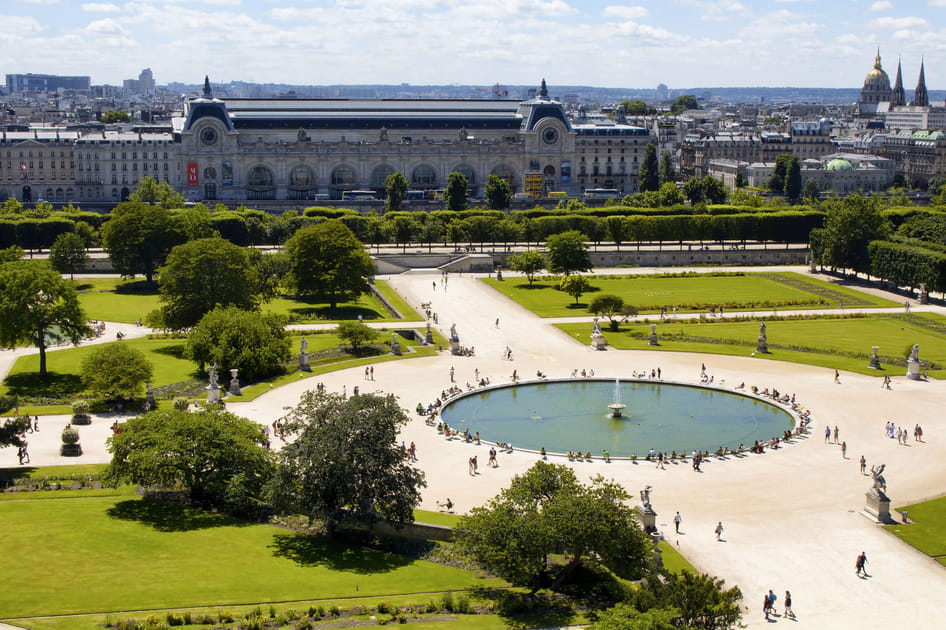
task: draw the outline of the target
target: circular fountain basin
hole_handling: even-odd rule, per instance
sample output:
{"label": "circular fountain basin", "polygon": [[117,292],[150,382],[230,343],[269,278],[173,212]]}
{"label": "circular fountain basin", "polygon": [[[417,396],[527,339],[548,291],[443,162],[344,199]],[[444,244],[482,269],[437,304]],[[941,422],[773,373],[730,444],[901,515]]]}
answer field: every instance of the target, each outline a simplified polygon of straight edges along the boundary
{"label": "circular fountain basin", "polygon": [[647,380],[629,380],[619,382],[619,399],[626,407],[618,418],[614,416],[615,384],[614,379],[564,379],[495,387],[472,391],[449,402],[441,411],[442,420],[455,429],[479,433],[482,440],[509,443],[516,448],[557,453],[576,451],[599,455],[606,449],[612,457],[644,456],[652,449],[665,452],[715,451],[721,447],[736,449],[741,444],[748,448],[755,441],[769,440],[793,428],[793,416],[781,407],[754,396],[716,388]]}

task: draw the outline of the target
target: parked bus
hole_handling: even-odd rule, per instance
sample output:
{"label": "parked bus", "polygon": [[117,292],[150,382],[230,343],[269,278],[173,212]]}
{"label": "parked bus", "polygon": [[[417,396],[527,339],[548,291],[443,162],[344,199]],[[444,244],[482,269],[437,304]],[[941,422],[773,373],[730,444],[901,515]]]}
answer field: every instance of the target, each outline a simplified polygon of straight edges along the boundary
{"label": "parked bus", "polygon": [[616,189],[592,188],[594,189],[586,189],[583,194],[583,197],[595,199],[616,199],[621,196],[620,192]]}
{"label": "parked bus", "polygon": [[373,190],[353,190],[351,191],[344,191],[342,194],[342,200],[347,201],[373,201],[377,200],[377,193]]}
{"label": "parked bus", "polygon": [[406,190],[405,201],[424,200],[427,198],[427,192],[424,190]]}

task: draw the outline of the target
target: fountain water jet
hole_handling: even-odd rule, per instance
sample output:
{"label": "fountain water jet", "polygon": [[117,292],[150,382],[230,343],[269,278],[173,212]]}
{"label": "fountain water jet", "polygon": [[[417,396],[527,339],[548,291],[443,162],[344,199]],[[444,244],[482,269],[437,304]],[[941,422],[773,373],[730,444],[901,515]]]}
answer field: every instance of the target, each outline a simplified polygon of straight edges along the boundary
{"label": "fountain water jet", "polygon": [[607,407],[611,410],[611,418],[621,418],[623,410],[627,407],[625,404],[621,403],[620,394],[620,383],[619,378],[615,378],[614,402]]}

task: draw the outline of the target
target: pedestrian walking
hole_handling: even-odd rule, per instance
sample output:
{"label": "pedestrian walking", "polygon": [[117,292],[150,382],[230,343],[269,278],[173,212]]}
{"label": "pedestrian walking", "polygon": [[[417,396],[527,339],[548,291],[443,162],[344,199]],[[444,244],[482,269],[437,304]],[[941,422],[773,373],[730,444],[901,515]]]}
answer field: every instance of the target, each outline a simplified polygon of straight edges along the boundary
{"label": "pedestrian walking", "polygon": [[846,441],[841,443],[841,447],[842,457],[844,459],[846,459],[846,449],[847,451]]}
{"label": "pedestrian walking", "polygon": [[673,520],[675,527],[675,532],[678,533],[680,532],[680,525],[682,521],[682,518],[679,512],[680,511],[677,511],[673,519]]}
{"label": "pedestrian walking", "polygon": [[449,371],[450,379],[451,382],[455,382],[455,370],[453,366],[451,366]]}
{"label": "pedestrian walking", "polygon": [[863,454],[860,458],[860,473],[863,475],[867,474],[866,473],[866,459],[864,455]]}
{"label": "pedestrian walking", "polygon": [[796,616],[792,608],[792,597],[790,591],[786,590],[784,598],[784,616],[793,620],[795,620]]}
{"label": "pedestrian walking", "polygon": [[473,456],[471,460],[472,466],[472,474],[474,475],[478,474],[478,467],[477,456]]}
{"label": "pedestrian walking", "polygon": [[825,426],[825,433],[824,442],[827,443],[830,441],[831,435],[831,430],[829,426]]}
{"label": "pedestrian walking", "polygon": [[839,443],[839,427],[835,424],[833,435],[834,441],[836,444]]}
{"label": "pedestrian walking", "polygon": [[368,380],[369,378],[370,371],[369,367],[366,366],[365,368],[364,375],[364,380]]}
{"label": "pedestrian walking", "polygon": [[834,371],[834,381],[836,384],[840,384],[839,372],[836,368]]}
{"label": "pedestrian walking", "polygon": [[493,468],[498,467],[497,452],[495,448],[491,446],[489,453],[489,458],[488,465]]}
{"label": "pedestrian walking", "polygon": [[866,552],[862,552],[857,557],[855,566],[856,570],[856,574],[859,576],[867,576],[866,567],[867,561]]}
{"label": "pedestrian walking", "polygon": [[495,323],[495,328],[497,328],[497,330],[500,326],[500,322],[499,318],[496,318]]}
{"label": "pedestrian walking", "polygon": [[372,366],[370,366],[370,380],[372,381],[376,380],[374,378],[374,367]]}
{"label": "pedestrian walking", "polygon": [[777,595],[770,589],[767,595],[767,598],[769,602],[769,612],[772,614],[777,616],[776,606],[777,600]]}
{"label": "pedestrian walking", "polygon": [[717,541],[721,541],[721,536],[723,532],[723,526],[720,520],[717,525],[715,529],[716,539]]}
{"label": "pedestrian walking", "polygon": [[762,605],[764,617],[768,621],[770,618],[770,602],[768,594],[766,593],[763,599],[763,607]]}

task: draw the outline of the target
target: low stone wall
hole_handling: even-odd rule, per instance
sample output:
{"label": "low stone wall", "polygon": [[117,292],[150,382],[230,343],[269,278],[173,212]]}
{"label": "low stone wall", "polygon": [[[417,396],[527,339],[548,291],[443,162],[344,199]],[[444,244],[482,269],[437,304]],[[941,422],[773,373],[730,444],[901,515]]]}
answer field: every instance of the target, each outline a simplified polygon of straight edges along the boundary
{"label": "low stone wall", "polygon": [[453,541],[453,528],[446,526],[416,522],[405,525],[399,530],[389,523],[381,521],[372,526],[372,532],[379,535],[396,536],[400,537],[449,542]]}

